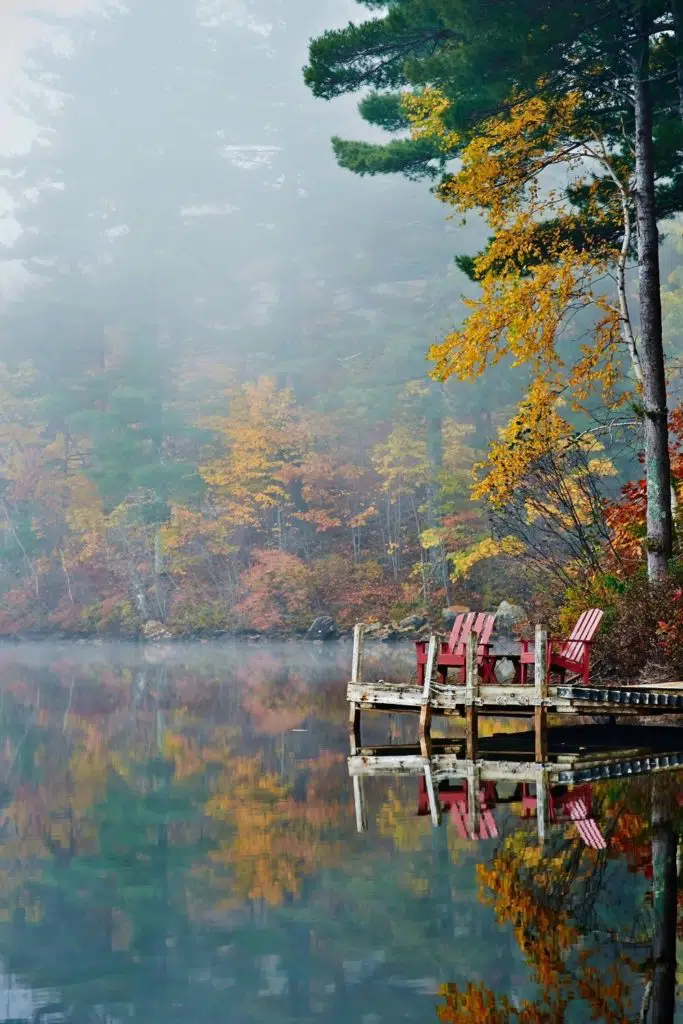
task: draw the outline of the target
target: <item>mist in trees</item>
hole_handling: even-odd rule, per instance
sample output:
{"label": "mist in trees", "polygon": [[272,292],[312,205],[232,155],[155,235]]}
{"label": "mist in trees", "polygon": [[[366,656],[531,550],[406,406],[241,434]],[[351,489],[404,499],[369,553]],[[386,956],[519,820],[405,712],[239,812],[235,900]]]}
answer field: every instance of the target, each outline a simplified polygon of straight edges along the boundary
{"label": "mist in trees", "polygon": [[[33,127],[28,149],[5,147],[2,183],[11,213],[5,223],[7,280],[0,345],[3,380],[1,633],[40,631],[133,633],[160,620],[179,630],[303,627],[320,611],[351,619],[359,588],[386,615],[409,610],[413,601],[447,603],[445,560],[419,541],[441,514],[441,475],[464,473],[470,434],[480,446],[490,434],[490,404],[467,392],[427,385],[425,349],[461,317],[462,274],[451,263],[454,250],[476,234],[457,235],[425,191],[400,179],[367,184],[338,168],[329,149],[330,115],[306,90],[300,73],[309,36],[353,13],[348,2],[286,6],[273,0],[239,6],[181,0],[164,9],[142,0],[126,8],[106,4],[66,16],[41,14],[37,43],[27,50],[12,102]],[[343,100],[334,110],[343,123],[355,121],[354,107]],[[270,598],[271,581],[292,581]],[[466,483],[450,480],[464,502]]]}
{"label": "mist in trees", "polygon": [[[645,399],[609,275],[617,274],[637,333],[638,190],[616,136],[634,131],[632,46],[650,38],[656,141],[654,215],[662,221],[679,210],[677,60],[673,15],[649,5],[647,26],[626,12],[623,44],[575,4],[568,19],[539,20],[544,5],[504,6],[485,34],[465,0],[437,16],[422,2],[290,4],[263,0],[238,5],[177,0],[160,14],[151,0],[41,8],[6,98],[23,120],[3,145],[5,300],[1,309],[0,635],[61,632],[65,635],[303,631],[318,614],[333,614],[342,629],[359,617],[397,620],[417,612],[439,622],[445,606],[493,607],[502,597],[557,605],[568,583],[583,586],[604,571],[621,575],[648,558],[658,574],[678,543],[668,526],[668,496],[680,486],[675,429],[666,448],[657,396]],[[517,230],[518,196],[502,212],[483,178],[473,187],[478,125],[495,114],[503,163],[575,176],[542,229]],[[662,277],[670,394],[677,380],[677,226],[669,219],[662,248],[672,280]],[[606,155],[602,172],[584,181],[564,166],[563,141],[599,130]],[[553,114],[539,120],[537,106],[506,109],[508,92],[557,73],[538,99]],[[545,321],[533,304],[556,296],[559,271],[588,285]],[[507,501],[507,494],[539,493],[543,490],[543,518]],[[471,331],[473,311],[506,319],[507,332]],[[502,512],[481,480],[498,458]],[[650,436],[644,475],[658,485],[640,490],[639,453]],[[484,85],[480,72],[498,46],[502,59]],[[623,243],[622,192],[634,230]],[[591,106],[596,96],[607,104],[596,124]],[[462,372],[443,368],[456,348]],[[541,260],[535,268],[524,265],[524,246]],[[553,344],[540,353],[533,339],[552,335]],[[563,468],[548,491],[549,464]],[[572,65],[571,32],[581,61]],[[577,521],[578,541],[563,518]],[[604,74],[589,63],[599,53]]]}

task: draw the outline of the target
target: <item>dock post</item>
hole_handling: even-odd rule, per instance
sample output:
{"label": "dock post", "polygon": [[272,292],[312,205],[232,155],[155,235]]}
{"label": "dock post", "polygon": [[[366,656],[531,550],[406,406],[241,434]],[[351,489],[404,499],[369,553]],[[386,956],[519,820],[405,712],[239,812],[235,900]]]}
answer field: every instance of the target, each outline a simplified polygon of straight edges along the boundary
{"label": "dock post", "polygon": [[[351,678],[352,683],[362,683],[363,669],[365,624],[357,623],[354,627]],[[349,713],[349,730],[352,741],[352,752],[356,753],[361,744],[361,713],[359,705],[355,702],[350,702]]]}
{"label": "dock post", "polygon": [[362,682],[364,649],[364,643],[365,623],[357,623],[354,627],[351,682],[358,683]]}
{"label": "dock post", "polygon": [[353,776],[353,783],[354,800],[356,820],[356,828],[359,833],[366,832],[368,828],[363,779],[358,776]]}
{"label": "dock post", "polygon": [[548,679],[548,640],[546,628],[537,624],[535,632],[534,691],[534,707],[535,761],[543,765],[547,759],[547,711]]}
{"label": "dock post", "polygon": [[419,738],[421,747],[430,735],[432,711],[431,704],[431,696],[432,680],[437,651],[438,640],[436,636],[432,634],[429,640],[425,670],[425,674],[422,694],[419,723]]}
{"label": "dock post", "polygon": [[548,780],[547,769],[541,765],[537,765],[536,772],[536,799],[537,827],[539,844],[542,848],[545,842],[546,830],[546,825],[548,814]]}
{"label": "dock post", "polygon": [[477,654],[478,638],[475,632],[471,631],[467,637],[465,667],[466,676],[465,681],[466,745],[466,757],[468,761],[475,761],[478,755],[478,707],[475,702],[479,696],[479,679],[477,661]]}
{"label": "dock post", "polygon": [[479,765],[473,762],[468,762],[467,767],[467,792],[468,826],[471,839],[476,839],[480,831],[481,805],[480,780],[480,769]]}
{"label": "dock post", "polygon": [[435,790],[431,770],[431,765],[428,759],[425,759],[424,770],[425,782],[429,805],[432,824],[434,827],[438,827],[440,823],[440,809]]}

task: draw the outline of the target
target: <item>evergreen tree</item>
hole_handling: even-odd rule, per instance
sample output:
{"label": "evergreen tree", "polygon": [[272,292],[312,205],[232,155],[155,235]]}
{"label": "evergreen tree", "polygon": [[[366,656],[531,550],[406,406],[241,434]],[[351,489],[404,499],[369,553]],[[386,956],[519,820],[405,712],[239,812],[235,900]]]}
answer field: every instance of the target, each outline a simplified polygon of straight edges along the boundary
{"label": "evergreen tree", "polygon": [[[618,151],[625,133],[632,139],[635,173],[633,203],[635,208],[641,328],[639,363],[644,405],[643,426],[648,484],[648,566],[651,577],[664,576],[673,547],[666,397],[660,304],[657,215],[682,208],[680,169],[681,123],[672,85],[677,73],[675,36],[676,25],[670,5],[663,0],[635,0],[626,4],[605,0],[591,6],[578,2],[556,8],[542,0],[521,7],[510,0],[491,8],[465,0],[435,6],[427,0],[397,0],[387,6],[385,16],[329,33],[312,43],[305,78],[316,94],[327,97],[368,87],[374,90],[361,106],[361,114],[393,131],[405,127],[399,93],[383,94],[376,90],[437,87],[448,100],[447,127],[456,130],[456,139],[471,137],[492,114],[532,94],[563,95],[576,90],[585,97],[585,132],[599,130]],[[334,141],[339,161],[361,174],[403,169],[385,165],[395,143],[370,150]],[[444,158],[456,155],[458,142],[444,149]]]}

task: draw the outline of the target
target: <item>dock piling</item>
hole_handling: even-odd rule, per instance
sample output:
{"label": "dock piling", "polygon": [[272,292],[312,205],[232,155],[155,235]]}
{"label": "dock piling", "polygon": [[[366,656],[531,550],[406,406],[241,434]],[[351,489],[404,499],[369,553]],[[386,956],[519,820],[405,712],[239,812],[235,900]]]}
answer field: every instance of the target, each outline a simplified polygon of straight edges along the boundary
{"label": "dock piling", "polygon": [[367,814],[363,778],[359,776],[353,776],[353,789],[357,832],[362,833],[368,830]]}
{"label": "dock piling", "polygon": [[478,708],[475,702],[479,696],[479,678],[477,662],[477,654],[478,638],[475,632],[471,631],[467,637],[466,646],[465,675],[465,705],[466,727],[466,757],[468,761],[475,761],[478,753]]}
{"label": "dock piling", "polygon": [[547,631],[542,625],[537,625],[535,632],[534,687],[534,704],[535,762],[543,764],[547,758],[547,726],[548,668],[548,642]]}
{"label": "dock piling", "polygon": [[436,660],[438,641],[437,637],[432,634],[429,640],[425,670],[425,674],[420,707],[419,729],[418,731],[420,742],[427,740],[430,734],[432,713],[431,702],[431,696],[434,666]]}
{"label": "dock piling", "polygon": [[[351,683],[357,684],[362,682],[363,670],[365,625],[361,622],[354,625],[351,679]],[[352,739],[352,745],[359,749],[361,743],[361,713],[360,706],[355,702],[349,702],[349,732]]]}
{"label": "dock piling", "polygon": [[437,798],[432,775],[430,762],[426,758],[424,766],[424,770],[425,782],[432,824],[436,828],[440,823],[440,807]]}
{"label": "dock piling", "polygon": [[468,760],[466,772],[467,784],[467,794],[468,826],[470,838],[474,839],[478,837],[480,830],[481,808],[481,798],[480,794],[481,786],[481,772],[479,764]]}

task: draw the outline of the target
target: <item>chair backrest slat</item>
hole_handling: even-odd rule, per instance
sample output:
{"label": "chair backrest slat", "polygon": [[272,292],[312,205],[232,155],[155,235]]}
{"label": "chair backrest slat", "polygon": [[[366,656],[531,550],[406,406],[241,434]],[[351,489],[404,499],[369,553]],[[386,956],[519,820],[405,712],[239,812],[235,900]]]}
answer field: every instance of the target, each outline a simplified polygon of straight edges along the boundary
{"label": "chair backrest slat", "polygon": [[452,653],[455,649],[460,641],[465,614],[461,612],[461,614],[456,615],[448,642],[448,650]]}
{"label": "chair backrest slat", "polygon": [[473,611],[462,615],[461,620],[460,629],[457,637],[454,636],[455,632],[455,627],[452,634],[452,642],[449,641],[448,649],[450,653],[458,653],[464,646],[468,634],[472,627],[476,615]]}
{"label": "chair backrest slat", "polygon": [[485,616],[485,621],[482,629],[480,632],[479,643],[483,646],[488,645],[495,625],[495,614],[489,614]]}
{"label": "chair backrest slat", "polygon": [[[496,617],[492,614],[471,612],[457,617],[448,644],[448,652],[459,655],[464,655],[468,635],[473,631],[478,635],[478,647],[489,644]],[[459,624],[458,619],[462,620]]]}
{"label": "chair backrest slat", "polygon": [[591,641],[597,632],[604,614],[601,609],[594,608],[584,611],[579,618],[568,641],[566,641],[561,650],[561,655],[571,661],[579,662],[582,658],[585,650],[585,643]]}

